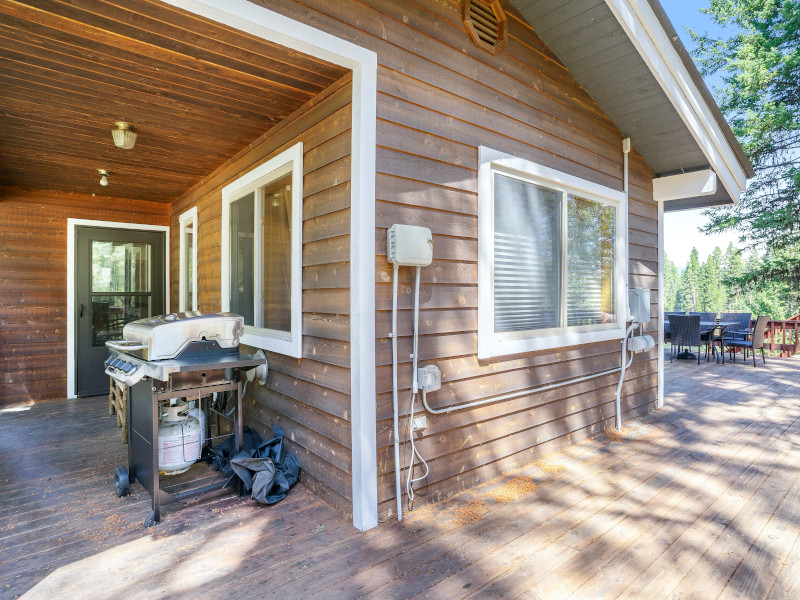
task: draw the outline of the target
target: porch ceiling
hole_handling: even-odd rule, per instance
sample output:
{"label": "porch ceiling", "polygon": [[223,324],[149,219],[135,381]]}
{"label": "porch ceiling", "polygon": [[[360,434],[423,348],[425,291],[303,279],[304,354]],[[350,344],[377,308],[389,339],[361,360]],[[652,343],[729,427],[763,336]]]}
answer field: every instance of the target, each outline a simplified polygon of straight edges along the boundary
{"label": "porch ceiling", "polygon": [[[0,185],[85,193],[166,202],[171,202],[237,152],[345,74],[343,68],[220,25],[154,0],[70,0],[0,0]],[[139,136],[132,151],[115,148],[110,133],[115,121],[133,123]],[[97,168],[112,171],[107,188],[100,188]]]}

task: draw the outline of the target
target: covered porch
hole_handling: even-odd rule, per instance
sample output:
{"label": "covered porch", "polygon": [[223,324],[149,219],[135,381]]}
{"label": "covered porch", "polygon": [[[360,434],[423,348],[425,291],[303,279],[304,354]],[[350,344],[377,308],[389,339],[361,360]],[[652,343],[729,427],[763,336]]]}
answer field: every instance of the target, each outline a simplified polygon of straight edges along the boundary
{"label": "covered porch", "polygon": [[112,467],[124,462],[126,451],[104,398],[62,401],[3,411],[0,432],[0,588],[3,598],[113,598],[124,597],[173,598],[505,598],[797,598],[800,593],[800,564],[798,560],[800,469],[796,458],[800,441],[800,363],[797,358],[768,358],[766,368],[745,363],[665,363],[665,408],[625,424],[626,438],[614,439],[601,435],[444,501],[408,512],[404,521],[362,533],[300,483],[281,504],[266,508],[234,495],[208,497],[177,510],[168,510],[162,524],[146,530],[141,527],[148,499],[137,483],[131,497],[117,498],[113,492]]}

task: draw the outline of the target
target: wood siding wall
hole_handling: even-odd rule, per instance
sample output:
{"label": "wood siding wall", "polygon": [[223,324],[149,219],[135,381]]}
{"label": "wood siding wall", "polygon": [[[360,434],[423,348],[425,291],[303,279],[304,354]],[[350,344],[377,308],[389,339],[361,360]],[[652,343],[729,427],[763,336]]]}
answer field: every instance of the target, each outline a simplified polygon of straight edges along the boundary
{"label": "wood siding wall", "polygon": [[220,311],[221,266],[220,259],[222,188],[299,141],[304,143],[303,228],[303,359],[298,359],[268,352],[269,372],[267,386],[251,385],[246,398],[246,422],[265,436],[271,435],[273,425],[280,424],[286,432],[289,451],[297,456],[303,469],[303,481],[329,502],[346,514],[351,514],[350,370],[349,319],[350,146],[352,85],[348,74],[257,140],[172,205],[172,300],[178,305],[179,215],[193,206],[198,206],[199,243],[198,294],[199,310],[207,312]]}
{"label": "wood siding wall", "polygon": [[[509,43],[496,57],[474,46],[461,20],[460,2],[449,0],[369,0],[356,4],[346,0],[258,1],[261,5],[375,51],[378,55],[378,117],[376,246],[377,314],[376,320],[379,504],[382,519],[393,512],[394,496],[391,421],[391,268],[385,257],[385,229],[397,222],[430,226],[434,235],[434,263],[422,271],[420,364],[437,364],[443,372],[443,389],[430,397],[433,404],[453,404],[619,366],[619,342],[599,343],[488,361],[477,361],[477,148],[483,144],[616,189],[622,189],[622,135],[528,26],[507,4]],[[427,480],[418,486],[422,499],[438,499],[565,446],[596,434],[612,424],[615,375],[535,395],[442,416],[429,416],[427,428],[416,443],[432,469]],[[631,156],[629,222],[629,285],[657,290],[657,208],[652,199],[650,169],[635,154]],[[656,361],[653,353],[636,358],[627,378],[623,406],[626,419],[652,410],[656,401]],[[401,407],[406,414],[410,382],[411,272],[403,268],[400,301]],[[656,329],[654,293],[650,332]]]}
{"label": "wood siding wall", "polygon": [[0,191],[0,406],[66,398],[67,328],[67,218],[73,218],[158,225],[169,225],[169,204],[135,200],[7,188]]}

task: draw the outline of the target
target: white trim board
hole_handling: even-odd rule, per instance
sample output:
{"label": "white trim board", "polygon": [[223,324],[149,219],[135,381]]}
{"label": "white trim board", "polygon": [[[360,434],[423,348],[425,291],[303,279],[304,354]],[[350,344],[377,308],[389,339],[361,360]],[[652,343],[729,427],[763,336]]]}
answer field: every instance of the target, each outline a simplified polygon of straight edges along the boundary
{"label": "white trim board", "polygon": [[165,226],[68,218],[67,223],[67,345],[67,364],[66,368],[67,380],[67,398],[76,398],[76,375],[75,338],[76,332],[75,315],[75,240],[76,228],[81,226],[148,231],[160,231],[165,232],[165,310],[169,313],[170,305],[169,273],[170,257],[170,226]]}
{"label": "white trim board", "polygon": [[649,4],[638,0],[605,0],[614,15],[681,117],[694,138],[708,159],[712,168],[736,204],[746,185],[746,174],[736,157],[719,125],[692,80],[681,59]]}
{"label": "white trim board", "polygon": [[351,411],[353,525],[363,531],[377,526],[377,465],[376,442],[375,347],[375,187],[377,56],[374,52],[244,0],[163,0],[168,4],[306,54],[352,69],[353,73],[353,96],[351,142],[351,210],[350,277]]}
{"label": "white trim board", "polygon": [[[198,224],[198,208],[195,206],[179,215],[179,299],[178,310],[194,311],[198,310],[198,243],[199,239]],[[191,302],[187,303],[186,293],[187,277],[186,279],[185,245],[184,227],[190,222],[192,226],[192,235],[193,239],[192,252],[193,276],[192,295]]]}

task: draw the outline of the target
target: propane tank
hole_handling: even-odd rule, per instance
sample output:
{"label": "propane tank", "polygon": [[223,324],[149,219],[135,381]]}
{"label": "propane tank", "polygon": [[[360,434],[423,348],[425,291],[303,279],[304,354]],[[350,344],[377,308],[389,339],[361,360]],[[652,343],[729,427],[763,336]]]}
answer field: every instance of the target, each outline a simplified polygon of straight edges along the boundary
{"label": "propane tank", "polygon": [[189,405],[184,402],[173,405],[162,407],[159,421],[158,446],[159,473],[165,475],[175,475],[185,472],[199,459],[201,451],[201,431],[199,421],[188,414]]}
{"label": "propane tank", "polygon": [[190,408],[188,412],[189,416],[193,417],[198,420],[200,428],[200,435],[201,453],[205,443],[206,421],[206,416],[204,411],[200,407],[196,407],[194,400],[188,404]]}

